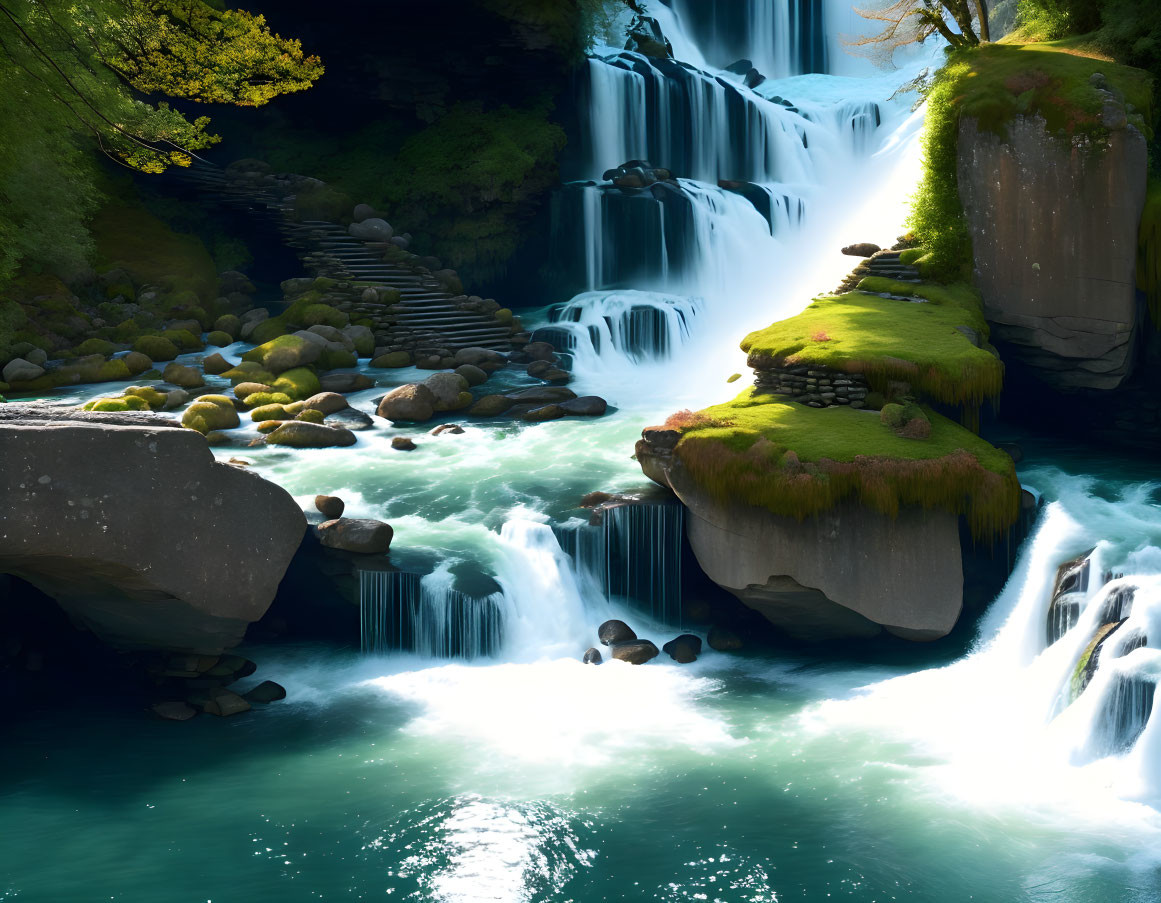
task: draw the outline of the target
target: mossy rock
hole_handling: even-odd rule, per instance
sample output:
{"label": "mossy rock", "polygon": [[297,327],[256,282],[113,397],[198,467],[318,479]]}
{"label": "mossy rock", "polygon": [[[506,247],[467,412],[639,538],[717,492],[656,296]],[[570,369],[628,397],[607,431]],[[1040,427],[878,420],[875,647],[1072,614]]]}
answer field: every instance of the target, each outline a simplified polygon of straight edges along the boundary
{"label": "mossy rock", "polygon": [[112,329],[112,335],[114,339],[120,342],[132,342],[141,336],[142,332],[142,326],[134,319],[130,318],[120,322]]}
{"label": "mossy rock", "polygon": [[137,378],[145,380],[162,380],[162,373],[155,368],[137,374]]}
{"label": "mossy rock", "polygon": [[273,419],[263,421],[257,424],[257,430],[261,433],[268,433],[277,429],[285,421],[277,419]]}
{"label": "mossy rock", "polygon": [[154,335],[146,335],[137,339],[131,349],[146,356],[155,362],[173,361],[181,353],[176,344],[166,337]]}
{"label": "mossy rock", "polygon": [[293,400],[288,395],[282,392],[272,391],[259,391],[245,396],[245,403],[252,408],[256,408],[268,405],[289,405]]}
{"label": "mossy rock", "polygon": [[300,222],[317,220],[338,223],[348,219],[354,205],[351,198],[341,191],[329,185],[321,184],[307,187],[296,194],[294,204],[294,216]]}
{"label": "mossy rock", "polygon": [[237,411],[232,399],[225,395],[217,394],[207,394],[197,397],[197,403],[208,403],[215,404],[221,407]]}
{"label": "mossy rock", "polygon": [[150,407],[144,399],[134,395],[125,395],[120,397],[96,399],[85,404],[82,409],[88,411],[109,412],[149,411]]}
{"label": "mossy rock", "polygon": [[168,339],[175,345],[185,351],[199,351],[203,349],[204,345],[200,338],[186,329],[170,329],[162,332],[162,336]]}
{"label": "mossy rock", "polygon": [[412,359],[410,353],[403,351],[395,351],[386,353],[375,358],[370,362],[370,366],[376,368],[403,368],[411,365]]}
{"label": "mossy rock", "polygon": [[168,398],[168,394],[150,386],[132,386],[124,390],[125,396],[135,396],[141,398],[147,405],[150,409],[155,411],[160,410],[166,405]]}
{"label": "mossy rock", "polygon": [[317,362],[318,367],[323,370],[329,370],[351,368],[357,366],[357,357],[354,351],[324,349]]}
{"label": "mossy rock", "polygon": [[243,354],[243,362],[258,363],[269,372],[278,373],[310,364],[320,360],[321,346],[317,343],[298,335],[281,335]]}
{"label": "mossy rock", "polygon": [[283,404],[265,404],[250,411],[250,417],[253,422],[260,422],[274,420],[293,420],[296,416],[289,413]]}
{"label": "mossy rock", "polygon": [[145,355],[135,351],[131,351],[122,357],[131,373],[136,374],[145,372],[153,367],[153,363],[151,359]]}
{"label": "mossy rock", "polygon": [[209,446],[221,446],[229,444],[231,440],[227,433],[217,430],[212,430],[204,435]]}
{"label": "mossy rock", "polygon": [[228,407],[224,405],[200,399],[185,410],[182,419],[183,426],[196,430],[204,435],[212,431],[236,428],[240,425],[240,419],[236,410],[232,404]]}
{"label": "mossy rock", "polygon": [[494,312],[493,317],[496,321],[504,325],[510,325],[513,323],[514,315],[510,309],[502,308]]}
{"label": "mossy rock", "polygon": [[306,400],[298,400],[285,405],[287,412],[296,416],[306,409]]}
{"label": "mossy rock", "polygon": [[303,400],[321,392],[321,385],[315,372],[308,368],[302,367],[283,372],[273,383],[273,388],[284,392],[296,400]]}
{"label": "mossy rock", "polygon": [[116,347],[112,342],[98,338],[89,338],[76,347],[73,352],[77,357],[95,354],[107,356],[113,353]]}
{"label": "mossy rock", "polygon": [[238,316],[231,314],[227,314],[218,318],[213,325],[214,332],[225,332],[233,339],[237,337],[240,333],[241,327],[241,321]]}
{"label": "mossy rock", "polygon": [[120,296],[131,302],[135,300],[136,294],[134,287],[130,282],[123,281],[110,284],[104,288],[104,293],[105,297],[111,299]]}
{"label": "mossy rock", "polygon": [[207,338],[207,343],[212,346],[225,347],[233,343],[233,338],[229,333],[219,330],[215,330],[208,333]]}
{"label": "mossy rock", "polygon": [[261,345],[286,334],[287,330],[280,317],[266,319],[258,324],[250,334],[249,341]]}
{"label": "mossy rock", "polygon": [[116,358],[99,364],[96,369],[96,376],[93,381],[99,382],[118,381],[133,379],[133,375],[124,359]]}
{"label": "mossy rock", "polygon": [[349,316],[345,313],[325,304],[313,304],[306,307],[301,314],[302,324],[306,326],[325,325],[337,328],[341,328],[349,324]]}
{"label": "mossy rock", "polygon": [[219,375],[230,380],[234,386],[247,382],[261,384],[268,387],[272,385],[276,378],[274,374],[267,371],[258,363],[243,361],[230,370]]}
{"label": "mossy rock", "polygon": [[320,424],[324,422],[325,416],[321,411],[309,409],[302,411],[295,415],[295,420]]}
{"label": "mossy rock", "polygon": [[247,381],[234,385],[234,393],[237,398],[241,400],[245,400],[251,395],[259,393],[269,393],[273,391],[269,385],[257,382]]}

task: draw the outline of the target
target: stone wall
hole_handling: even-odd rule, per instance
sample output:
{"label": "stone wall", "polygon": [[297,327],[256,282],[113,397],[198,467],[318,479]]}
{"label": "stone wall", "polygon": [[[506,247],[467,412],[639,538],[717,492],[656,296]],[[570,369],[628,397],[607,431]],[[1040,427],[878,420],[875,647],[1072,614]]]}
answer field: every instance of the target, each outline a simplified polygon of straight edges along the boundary
{"label": "stone wall", "polygon": [[1008,124],[1006,139],[979,129],[977,121],[964,117],[959,126],[958,182],[973,244],[976,284],[981,292],[994,343],[1000,346],[1006,362],[1018,361],[1036,379],[1058,390],[1116,388],[1133,370],[1141,314],[1134,285],[1138,227],[1146,189],[1147,149],[1145,138],[1125,121],[1124,109],[1111,100],[1104,117],[1111,133],[1100,147],[1051,137],[1040,118],[1016,117]]}
{"label": "stone wall", "polygon": [[791,400],[816,408],[845,405],[860,409],[865,406],[864,400],[869,390],[866,378],[861,374],[838,371],[804,365],[793,365],[782,367],[771,367],[756,370],[755,385],[759,391],[779,395],[789,396]]}

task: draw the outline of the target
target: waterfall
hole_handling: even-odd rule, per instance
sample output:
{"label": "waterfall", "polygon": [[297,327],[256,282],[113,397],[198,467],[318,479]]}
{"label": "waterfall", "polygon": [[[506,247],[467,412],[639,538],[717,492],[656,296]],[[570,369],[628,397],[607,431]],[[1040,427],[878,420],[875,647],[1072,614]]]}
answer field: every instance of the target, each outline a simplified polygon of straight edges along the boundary
{"label": "waterfall", "polygon": [[593,581],[606,597],[622,600],[630,607],[647,613],[656,621],[675,626],[681,626],[682,581],[682,562],[684,543],[684,506],[673,502],[659,504],[643,503],[625,504],[599,510],[600,524],[581,524],[557,528],[556,533],[560,543],[572,559],[577,570]]}
{"label": "waterfall", "polygon": [[585,293],[549,310],[549,327],[537,331],[536,339],[551,341],[561,351],[590,368],[603,355],[621,357],[632,362],[663,359],[684,344],[690,333],[691,325],[701,308],[699,299],[638,291]]}
{"label": "waterfall", "polygon": [[502,643],[503,610],[502,599],[496,594],[481,598],[468,596],[455,590],[449,562],[444,562],[432,574],[359,570],[359,585],[361,647],[366,654],[402,650],[439,658],[474,658],[497,653]]}

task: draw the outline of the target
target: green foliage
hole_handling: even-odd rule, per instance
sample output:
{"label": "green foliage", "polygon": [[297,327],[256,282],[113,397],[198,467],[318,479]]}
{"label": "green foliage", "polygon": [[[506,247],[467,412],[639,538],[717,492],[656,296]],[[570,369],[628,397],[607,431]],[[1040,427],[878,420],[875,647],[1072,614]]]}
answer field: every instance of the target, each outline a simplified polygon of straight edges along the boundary
{"label": "green foliage", "polygon": [[1161,74],[1161,6],[1150,0],[1020,0],[1018,18],[1019,38],[1031,41],[1047,41],[1082,37],[1084,44],[1121,62]]}
{"label": "green foliage", "polygon": [[1161,179],[1154,178],[1150,181],[1139,229],[1137,268],[1137,285],[1146,295],[1149,309],[1154,325],[1161,328]]}
{"label": "green foliage", "polygon": [[[1002,387],[1003,365],[992,353],[977,347],[957,327],[968,327],[985,340],[989,331],[976,293],[968,286],[911,285],[873,277],[862,280],[859,291],[819,298],[798,315],[747,335],[740,345],[755,368],[787,364],[804,364],[866,375],[873,387],[883,388],[888,380],[902,380],[936,401],[975,408],[985,399],[998,397]],[[927,298],[927,303],[894,300],[866,292],[883,292]]]}
{"label": "green foliage", "polygon": [[899,436],[874,413],[845,407],[814,409],[747,390],[733,401],[693,414],[676,414],[667,425],[683,431],[675,453],[694,481],[721,501],[740,501],[763,507],[777,514],[802,519],[829,509],[847,499],[893,517],[903,505],[939,509],[966,516],[976,537],[996,536],[1014,523],[1019,510],[1020,489],[1011,458],[968,430],[929,409],[922,409],[931,425],[930,437],[920,442]]}
{"label": "green foliage", "polygon": [[217,288],[217,273],[211,256],[196,236],[175,232],[159,219],[140,207],[108,204],[99,211],[92,221],[92,233],[95,240],[98,261],[106,267],[116,266],[125,269],[138,284],[182,286],[181,290],[193,292],[193,299],[214,299]]}

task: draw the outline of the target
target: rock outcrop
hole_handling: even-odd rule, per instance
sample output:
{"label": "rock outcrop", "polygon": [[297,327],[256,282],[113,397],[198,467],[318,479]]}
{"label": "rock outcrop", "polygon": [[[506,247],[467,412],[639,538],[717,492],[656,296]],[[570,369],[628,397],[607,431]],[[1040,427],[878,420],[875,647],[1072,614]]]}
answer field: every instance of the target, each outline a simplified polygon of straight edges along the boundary
{"label": "rock outcrop", "polygon": [[1135,287],[1138,228],[1146,191],[1147,147],[1144,136],[1124,122],[1123,108],[1102,148],[1079,145],[1049,135],[1042,119],[1017,116],[1008,124],[1006,139],[980,130],[976,121],[965,116],[959,126],[958,182],[973,244],[976,284],[981,292],[994,343],[1001,344],[1006,360],[1015,357],[1040,380],[1057,389],[1113,389],[1131,374],[1139,316]]}
{"label": "rock outcrop", "polygon": [[240,641],[249,623],[264,615],[307,526],[301,510],[285,490],[243,469],[216,462],[202,436],[158,415],[67,412],[26,405],[0,405],[0,572],[19,576],[56,600],[74,621],[117,649],[155,648],[215,655]]}

